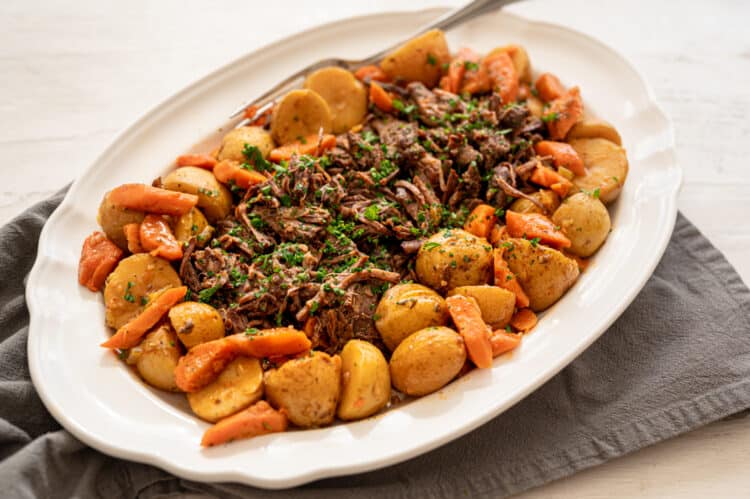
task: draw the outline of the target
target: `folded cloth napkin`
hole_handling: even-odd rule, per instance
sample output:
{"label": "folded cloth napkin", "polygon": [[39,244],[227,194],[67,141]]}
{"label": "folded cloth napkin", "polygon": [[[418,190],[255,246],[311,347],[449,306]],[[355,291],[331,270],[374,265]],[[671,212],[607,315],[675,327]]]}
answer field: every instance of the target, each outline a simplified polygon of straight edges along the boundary
{"label": "folded cloth napkin", "polygon": [[546,483],[693,429],[750,407],[750,291],[724,257],[681,214],[663,259],[641,293],[612,327],[574,362],[517,405],[471,433],[436,450],[403,463],[359,475],[326,479],[292,490],[272,492],[235,484],[206,484],[180,479],[154,467],[111,458],[83,445],[57,424],[41,403],[30,380],[26,356],[28,314],[24,299],[25,279],[33,263],[40,229],[62,198],[62,193],[28,210],[0,231],[0,481],[3,497],[214,497],[259,497],[324,498],[377,497],[404,498],[503,497]]}

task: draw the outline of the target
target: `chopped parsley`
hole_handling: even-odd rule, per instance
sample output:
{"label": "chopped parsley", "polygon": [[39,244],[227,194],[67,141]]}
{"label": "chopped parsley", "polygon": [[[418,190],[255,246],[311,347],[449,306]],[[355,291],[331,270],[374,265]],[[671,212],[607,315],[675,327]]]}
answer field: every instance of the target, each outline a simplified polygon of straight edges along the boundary
{"label": "chopped parsley", "polygon": [[[262,153],[258,147],[246,143],[242,152],[244,156],[256,170],[263,171],[270,171],[272,168],[272,164],[264,158]],[[246,163],[241,166],[246,169],[249,169]]]}
{"label": "chopped parsley", "polygon": [[135,303],[135,298],[130,291],[130,290],[134,285],[134,283],[129,281],[127,285],[126,291],[123,297],[125,300],[131,303]]}
{"label": "chopped parsley", "polygon": [[437,60],[433,54],[429,53],[427,55],[427,63],[433,66],[434,66],[437,64]]}
{"label": "chopped parsley", "polygon": [[427,242],[422,245],[422,249],[426,251],[430,251],[441,246],[440,243],[434,242]]}
{"label": "chopped parsley", "polygon": [[545,123],[558,120],[559,118],[559,113],[555,112],[550,112],[550,113],[543,115],[541,119]]}
{"label": "chopped parsley", "polygon": [[215,286],[201,290],[198,294],[199,301],[204,303],[208,303],[216,292],[219,290],[219,286]]}
{"label": "chopped parsley", "polygon": [[375,221],[379,220],[379,208],[377,204],[370,204],[364,211],[364,215],[366,219],[371,221]]}
{"label": "chopped parsley", "polygon": [[539,237],[535,237],[530,240],[532,247],[537,247],[540,242],[540,238]]}
{"label": "chopped parsley", "polygon": [[475,71],[479,69],[479,65],[475,62],[470,61],[466,61],[465,60],[464,65],[465,70],[471,71]]}

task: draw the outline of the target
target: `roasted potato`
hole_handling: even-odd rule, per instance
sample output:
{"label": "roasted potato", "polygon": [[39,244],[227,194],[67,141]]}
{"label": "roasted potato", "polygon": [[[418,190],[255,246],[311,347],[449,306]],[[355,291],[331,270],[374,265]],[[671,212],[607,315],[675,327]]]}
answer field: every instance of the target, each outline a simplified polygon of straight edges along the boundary
{"label": "roasted potato", "polygon": [[324,352],[312,351],[310,355],[287,361],[281,367],[267,371],[264,376],[266,395],[269,402],[276,408],[285,410],[290,421],[299,427],[311,427],[329,424],[333,421],[341,391],[341,359],[338,355],[330,356]]}
{"label": "roasted potato", "polygon": [[578,176],[573,179],[574,185],[580,189],[589,192],[594,192],[599,188],[599,197],[603,203],[607,204],[615,200],[619,195],[628,173],[628,163],[624,149],[611,141],[601,138],[588,138],[570,140],[570,145],[574,148],[583,162],[587,173],[583,176]]}
{"label": "roasted potato", "polygon": [[123,231],[124,226],[131,223],[142,223],[146,213],[117,206],[113,204],[109,201],[109,192],[104,197],[100,205],[97,216],[97,221],[104,231],[108,238],[124,251],[128,251],[127,239]]}
{"label": "roasted potato", "polygon": [[441,75],[442,65],[451,61],[450,52],[443,32],[439,30],[432,30],[410,40],[389,54],[381,61],[380,66],[385,73],[394,80],[407,82],[418,81],[430,88],[436,86]]}
{"label": "roasted potato", "polygon": [[574,139],[595,138],[602,138],[610,141],[621,147],[622,144],[621,137],[616,129],[606,121],[594,119],[585,119],[576,123],[567,134],[566,141],[570,141]]}
{"label": "roasted potato", "polygon": [[332,113],[326,101],[317,92],[307,89],[299,89],[288,92],[274,108],[271,124],[271,133],[275,141],[280,145],[288,144],[312,134],[317,134],[322,127],[323,133],[330,133],[332,129]]}
{"label": "roasted potato", "polygon": [[221,161],[227,159],[237,161],[241,163],[248,161],[243,152],[246,145],[257,147],[265,159],[274,147],[274,143],[270,133],[261,127],[255,126],[248,126],[234,129],[229,132],[223,137],[222,142],[217,155],[217,160]]}
{"label": "roasted potato", "polygon": [[432,289],[416,283],[395,285],[386,291],[380,301],[375,312],[375,325],[386,346],[393,351],[404,338],[421,329],[431,326],[442,326],[446,324],[448,317],[447,309],[444,299]]}
{"label": "roasted potato", "polygon": [[400,391],[408,395],[419,396],[431,393],[441,388],[451,381],[462,369],[466,360],[466,352],[463,338],[455,331],[446,327],[428,327],[412,334],[402,341],[393,353],[390,362],[390,373],[393,386]]}
{"label": "roasted potato", "polygon": [[351,72],[339,67],[326,67],[309,74],[304,83],[304,88],[315,91],[325,100],[329,107],[332,119],[332,132],[336,134],[343,133],[362,122],[367,112],[367,92],[363,84],[357,80]]}
{"label": "roasted potato", "polygon": [[530,196],[539,202],[545,209],[545,210],[540,209],[537,205],[525,198],[518,198],[509,207],[510,210],[518,213],[538,213],[548,215],[554,213],[560,204],[560,197],[553,191],[544,189],[530,194]]}
{"label": "roasted potato", "polygon": [[513,62],[515,69],[520,81],[526,83],[531,83],[531,66],[528,54],[522,46],[513,44],[494,49],[486,55],[489,56],[498,52],[506,52],[510,57]]}
{"label": "roasted potato", "polygon": [[531,309],[538,312],[546,309],[554,303],[571,287],[578,277],[579,271],[577,263],[572,259],[565,256],[560,252],[551,248],[541,245],[535,245],[529,240],[517,238],[510,239],[505,251],[505,258],[511,271],[515,274],[518,280],[529,299]]}
{"label": "roasted potato", "polygon": [[455,295],[459,295],[474,298],[480,308],[483,320],[494,329],[498,329],[504,327],[510,320],[513,314],[515,306],[515,293],[497,286],[487,285],[476,285],[474,286],[461,286],[453,289],[448,292],[448,296]]}
{"label": "roasted potato", "polygon": [[202,247],[210,240],[215,229],[207,223],[209,222],[198,208],[192,208],[189,212],[179,217],[175,223],[174,234],[178,241],[183,244],[188,242],[191,237],[196,237],[196,242],[198,246]]}
{"label": "roasted potato", "polygon": [[162,179],[162,185],[166,189],[198,195],[198,206],[203,212],[208,220],[213,223],[226,217],[232,209],[232,199],[231,192],[223,185],[217,179],[210,171],[196,167],[187,166],[178,168]]}
{"label": "roasted potato", "polygon": [[138,315],[149,302],[154,293],[168,288],[180,286],[181,281],[178,275],[167,260],[144,253],[139,253],[130,256],[120,261],[116,268],[107,278],[104,290],[105,317],[107,326],[117,329]]}
{"label": "roasted potato", "polygon": [[587,257],[595,253],[604,242],[608,236],[611,226],[610,216],[606,208],[601,201],[588,194],[581,192],[567,198],[555,212],[552,218],[553,222],[558,225],[571,242],[570,252],[581,257]]}
{"label": "roasted potato", "polygon": [[341,352],[342,390],[337,412],[338,417],[343,420],[353,420],[365,418],[377,412],[387,404],[390,398],[391,386],[389,367],[381,351],[371,343],[354,339],[347,342]]}
{"label": "roasted potato", "polygon": [[175,333],[168,324],[161,324],[146,335],[139,345],[133,348],[128,352],[127,363],[135,366],[141,377],[150,385],[156,388],[167,391],[180,391],[176,384],[174,371],[181,354],[180,348]]}
{"label": "roasted potato", "polygon": [[239,357],[228,364],[215,380],[198,391],[187,393],[187,399],[193,412],[200,418],[210,422],[214,422],[233,414],[251,405],[261,399],[263,395],[263,373],[259,359]]}
{"label": "roasted potato", "polygon": [[189,349],[196,345],[224,337],[225,333],[224,323],[218,311],[208,304],[198,302],[188,301],[173,306],[168,313],[168,317],[182,344]]}
{"label": "roasted potato", "polygon": [[530,95],[526,101],[527,106],[530,112],[533,116],[541,119],[544,114],[544,105],[543,101],[534,95]]}
{"label": "roasted potato", "polygon": [[484,284],[488,282],[492,269],[492,247],[485,239],[477,237],[461,229],[450,229],[438,232],[429,238],[421,247],[417,255],[415,268],[417,276],[420,282],[438,291],[444,291],[458,286]]}

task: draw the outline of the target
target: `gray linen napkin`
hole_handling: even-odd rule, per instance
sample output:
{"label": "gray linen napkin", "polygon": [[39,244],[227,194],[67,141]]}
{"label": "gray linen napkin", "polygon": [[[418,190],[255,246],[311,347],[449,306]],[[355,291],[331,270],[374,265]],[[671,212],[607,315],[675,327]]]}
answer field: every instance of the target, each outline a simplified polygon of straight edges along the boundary
{"label": "gray linen napkin", "polygon": [[723,256],[681,214],[662,262],[632,305],[596,343],[545,385],[511,409],[466,436],[422,456],[394,466],[354,476],[326,479],[292,490],[271,492],[234,484],[205,484],[179,479],[153,467],[108,457],[78,442],[51,418],[36,394],[30,380],[26,358],[28,315],[23,295],[25,279],[33,263],[40,228],[62,198],[62,193],[32,208],[0,230],[0,472],[1,495],[12,497],[213,497],[288,497],[299,498],[400,497],[439,498],[465,497],[503,497],[546,483],[693,429],[750,407],[750,291]]}

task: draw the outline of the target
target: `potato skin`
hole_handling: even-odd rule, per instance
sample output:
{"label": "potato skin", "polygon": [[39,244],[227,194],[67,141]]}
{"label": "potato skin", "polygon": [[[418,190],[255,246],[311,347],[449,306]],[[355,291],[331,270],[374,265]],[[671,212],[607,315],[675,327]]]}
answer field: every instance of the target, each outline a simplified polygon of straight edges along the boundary
{"label": "potato skin", "polygon": [[312,351],[310,356],[305,356],[285,362],[281,367],[267,371],[264,378],[267,399],[275,408],[285,410],[290,421],[299,427],[312,427],[330,424],[334,418],[341,391],[341,359],[338,355],[330,356],[324,352]]}
{"label": "potato skin", "polygon": [[610,216],[605,206],[600,200],[581,192],[567,198],[555,212],[552,217],[553,222],[558,225],[571,242],[571,246],[567,251],[582,257],[587,257],[595,253],[604,242],[608,236],[611,226]]}
{"label": "potato skin", "polygon": [[338,417],[343,420],[353,420],[365,418],[377,412],[387,404],[390,398],[391,390],[391,384],[389,367],[381,351],[371,343],[355,339],[347,342],[340,354],[342,361],[342,392],[337,411]]}
{"label": "potato skin", "polygon": [[459,286],[484,284],[488,282],[492,269],[492,247],[485,239],[477,237],[461,229],[447,229],[439,232],[430,237],[422,246],[417,255],[415,268],[417,276],[420,282],[438,291],[443,291]]}
{"label": "potato skin", "polygon": [[139,314],[150,300],[154,293],[168,288],[180,286],[182,283],[177,273],[166,260],[146,253],[138,253],[121,260],[117,267],[107,278],[103,294],[105,307],[105,318],[107,326],[117,329]]}
{"label": "potato skin", "polygon": [[149,385],[162,390],[176,392],[180,391],[175,382],[174,370],[181,355],[180,348],[174,331],[166,324],[161,324],[145,336],[139,345],[131,350],[128,356],[127,362],[135,365],[136,369],[140,375]]}
{"label": "potato skin", "polygon": [[220,161],[227,159],[237,161],[241,163],[246,161],[243,151],[246,144],[250,146],[256,146],[265,159],[275,147],[271,134],[261,127],[255,126],[249,126],[247,127],[240,127],[232,130],[224,136],[216,159]]}
{"label": "potato skin", "polygon": [[414,283],[396,285],[387,290],[382,297],[375,311],[375,325],[388,349],[393,351],[404,338],[421,329],[431,326],[442,326],[446,324],[448,319],[447,307],[443,298],[435,291],[425,286]]}
{"label": "potato skin", "polygon": [[211,238],[215,229],[207,223],[209,222],[198,208],[192,208],[191,211],[179,217],[175,223],[174,232],[176,239],[183,244],[189,242],[191,237],[196,237],[196,244],[200,247],[205,246]]}
{"label": "potato skin", "polygon": [[123,227],[128,224],[133,223],[141,224],[146,213],[117,206],[113,204],[109,201],[109,191],[103,198],[98,211],[97,217],[97,221],[104,231],[108,238],[112,240],[116,245],[125,251],[128,251],[127,239],[123,231]]}
{"label": "potato skin", "polygon": [[514,311],[516,298],[514,293],[506,289],[491,285],[478,285],[474,286],[461,286],[453,289],[448,292],[448,296],[459,295],[470,297],[475,299],[481,311],[483,320],[495,330],[504,327],[510,320]]}
{"label": "potato skin", "polygon": [[389,54],[381,61],[380,66],[386,74],[396,81],[420,81],[429,88],[435,87],[441,75],[442,64],[450,62],[450,52],[443,32],[439,30],[431,30],[405,43]]}
{"label": "potato skin", "polygon": [[570,144],[576,151],[583,162],[586,169],[586,176],[576,176],[573,180],[574,185],[584,191],[592,192],[599,188],[599,197],[602,202],[607,204],[615,200],[619,195],[628,173],[628,163],[625,150],[616,144],[603,138],[571,139]]}
{"label": "potato skin", "polygon": [[226,217],[232,209],[232,196],[230,191],[216,179],[210,171],[197,167],[187,166],[178,168],[162,179],[162,186],[167,189],[197,195],[199,200],[197,205],[203,212],[208,220],[213,223]]}
{"label": "potato skin", "polygon": [[225,334],[224,323],[218,311],[208,304],[197,302],[190,301],[177,304],[169,310],[168,317],[182,344],[189,349],[198,344],[222,338]]}
{"label": "potato skin", "polygon": [[240,357],[229,363],[214,381],[196,392],[187,393],[187,399],[193,412],[200,418],[210,422],[214,422],[240,411],[261,399],[263,395],[263,373],[259,359]]}
{"label": "potato skin", "polygon": [[517,198],[510,206],[509,210],[519,213],[536,213],[545,214],[545,215],[554,213],[560,205],[560,196],[553,191],[544,189],[530,194],[530,196],[538,201],[546,210],[546,212],[530,201],[524,198]]}
{"label": "potato skin", "polygon": [[306,89],[300,89],[288,92],[274,108],[271,124],[271,133],[274,140],[280,145],[288,144],[308,135],[315,134],[322,128],[323,133],[330,133],[332,129],[332,120],[331,111],[325,100],[318,94],[312,90]]}
{"label": "potato skin", "polygon": [[505,258],[511,271],[516,275],[523,289],[529,297],[531,309],[537,312],[543,311],[554,303],[571,287],[578,277],[579,271],[577,263],[572,259],[565,256],[560,252],[542,245],[533,246],[527,239],[512,238],[508,240],[513,246],[505,250]]}
{"label": "potato skin", "polygon": [[401,342],[393,353],[390,362],[390,373],[393,386],[400,391],[410,396],[419,396],[431,393],[441,388],[450,382],[462,369],[466,360],[466,351],[463,339],[456,331],[446,327],[429,327],[414,333]]}
{"label": "potato skin", "polygon": [[315,91],[325,100],[329,107],[332,119],[332,133],[337,134],[345,132],[362,122],[367,112],[367,92],[363,84],[357,80],[351,72],[339,67],[327,67],[318,70],[308,75],[304,83],[304,88]]}

